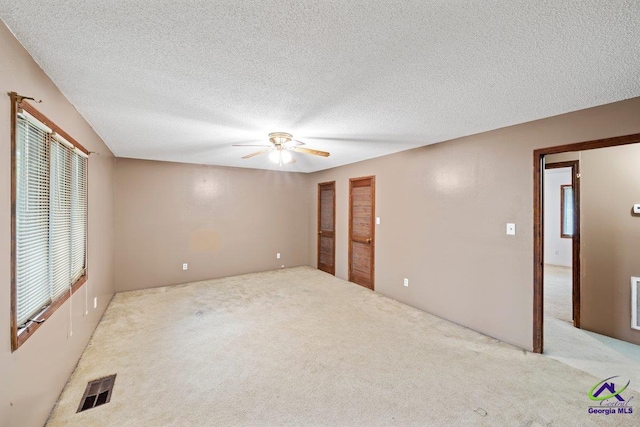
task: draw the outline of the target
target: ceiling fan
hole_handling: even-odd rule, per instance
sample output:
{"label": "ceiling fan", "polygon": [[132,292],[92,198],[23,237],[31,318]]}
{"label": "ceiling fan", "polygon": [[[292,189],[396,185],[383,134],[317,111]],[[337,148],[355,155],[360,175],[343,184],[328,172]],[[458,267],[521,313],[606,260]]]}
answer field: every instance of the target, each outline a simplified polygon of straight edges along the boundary
{"label": "ceiling fan", "polygon": [[329,152],[322,151],[301,147],[304,143],[300,141],[294,140],[291,134],[283,132],[274,132],[269,134],[269,140],[272,145],[264,144],[259,145],[247,144],[235,144],[232,146],[240,146],[244,147],[248,146],[265,147],[264,149],[241,157],[247,159],[261,154],[268,153],[271,161],[280,165],[295,163],[295,159],[290,152],[295,152],[325,157],[330,156]]}

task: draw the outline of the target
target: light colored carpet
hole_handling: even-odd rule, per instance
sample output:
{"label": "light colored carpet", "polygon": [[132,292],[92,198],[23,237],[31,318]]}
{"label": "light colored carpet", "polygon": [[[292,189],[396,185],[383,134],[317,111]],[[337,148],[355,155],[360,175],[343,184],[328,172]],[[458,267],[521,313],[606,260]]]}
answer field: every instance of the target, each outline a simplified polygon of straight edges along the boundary
{"label": "light colored carpet", "polygon": [[549,265],[545,265],[544,272],[544,313],[545,317],[552,317],[573,324],[572,279],[572,269],[568,267]]}
{"label": "light colored carpet", "polygon": [[604,379],[616,375],[631,380],[630,388],[640,392],[640,346],[629,343],[591,332],[573,327],[573,325],[553,318],[547,318],[545,322],[544,332],[545,336],[544,345],[544,354],[568,365]]}
{"label": "light colored carpet", "polygon": [[[588,415],[588,392],[600,379],[543,356],[532,354],[428,314],[306,266],[171,287],[116,294],[52,414],[48,426],[214,426],[255,425],[332,425],[355,426],[398,425],[435,426],[638,425],[638,415]],[[111,403],[80,413],[75,413],[87,381],[114,373],[118,374]],[[625,393],[640,403],[637,392]]]}
{"label": "light colored carpet", "polygon": [[571,268],[545,265],[544,326],[544,351],[546,355],[571,366],[601,378],[617,375],[631,380],[630,388],[640,392],[640,346],[595,333],[573,327],[572,314],[572,281]]}

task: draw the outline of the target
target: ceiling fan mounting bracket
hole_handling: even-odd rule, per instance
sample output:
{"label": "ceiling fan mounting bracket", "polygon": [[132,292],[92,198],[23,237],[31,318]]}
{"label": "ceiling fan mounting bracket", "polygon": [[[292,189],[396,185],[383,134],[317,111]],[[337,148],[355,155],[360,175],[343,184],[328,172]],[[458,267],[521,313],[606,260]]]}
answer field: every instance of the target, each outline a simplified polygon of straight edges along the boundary
{"label": "ceiling fan mounting bracket", "polygon": [[277,147],[281,146],[289,142],[294,138],[291,134],[283,132],[274,132],[269,134],[269,141],[273,143]]}

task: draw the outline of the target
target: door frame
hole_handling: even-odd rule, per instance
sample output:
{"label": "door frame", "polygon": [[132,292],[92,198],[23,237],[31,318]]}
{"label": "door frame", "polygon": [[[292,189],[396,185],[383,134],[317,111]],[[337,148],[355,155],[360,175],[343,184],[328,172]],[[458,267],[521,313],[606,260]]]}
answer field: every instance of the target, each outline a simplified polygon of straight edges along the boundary
{"label": "door frame", "polygon": [[349,220],[348,237],[348,281],[352,282],[352,226],[353,214],[352,210],[353,194],[353,183],[356,181],[366,180],[370,179],[372,188],[371,211],[372,211],[371,222],[371,250],[372,254],[371,261],[371,291],[375,290],[375,245],[376,241],[375,236],[375,187],[375,175],[370,176],[366,176],[349,179],[349,215],[348,222]]}
{"label": "door frame", "polygon": [[[572,304],[573,324],[575,328],[580,328],[580,316],[581,300],[580,295],[581,291],[580,256],[580,195],[580,183],[579,160],[568,161],[549,163],[545,163],[545,170],[550,169],[571,168],[574,208],[573,221],[574,225],[572,239]],[[543,234],[543,247],[544,245],[544,232]],[[561,212],[565,209],[561,206]],[[562,223],[559,228],[562,230]],[[561,214],[561,223],[563,218]]]}
{"label": "door frame", "polygon": [[320,263],[321,239],[319,236],[321,233],[321,195],[322,187],[331,185],[333,188],[333,243],[332,247],[333,255],[333,262],[331,274],[335,276],[335,263],[336,259],[335,256],[336,234],[335,230],[336,228],[336,181],[331,181],[329,182],[324,182],[318,184],[317,228],[318,235],[317,240],[317,266],[319,269]]}
{"label": "door frame", "polygon": [[567,152],[585,151],[593,149],[603,148],[640,143],[640,133],[628,135],[576,143],[533,150],[533,177],[534,245],[533,267],[534,271],[533,284],[533,353],[543,353],[543,326],[544,264],[544,250],[543,243],[544,235],[543,212],[543,187],[542,182],[545,155]]}

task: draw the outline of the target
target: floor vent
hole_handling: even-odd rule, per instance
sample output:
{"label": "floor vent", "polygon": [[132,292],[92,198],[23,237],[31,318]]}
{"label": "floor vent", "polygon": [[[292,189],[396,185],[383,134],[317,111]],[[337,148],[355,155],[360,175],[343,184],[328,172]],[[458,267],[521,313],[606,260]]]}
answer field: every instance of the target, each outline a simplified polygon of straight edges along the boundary
{"label": "floor vent", "polygon": [[632,322],[631,327],[634,329],[640,330],[640,277],[632,277],[631,280],[632,306]]}
{"label": "floor vent", "polygon": [[115,374],[110,376],[102,378],[89,382],[87,386],[77,412],[81,412],[109,402],[111,397],[116,375]]}

